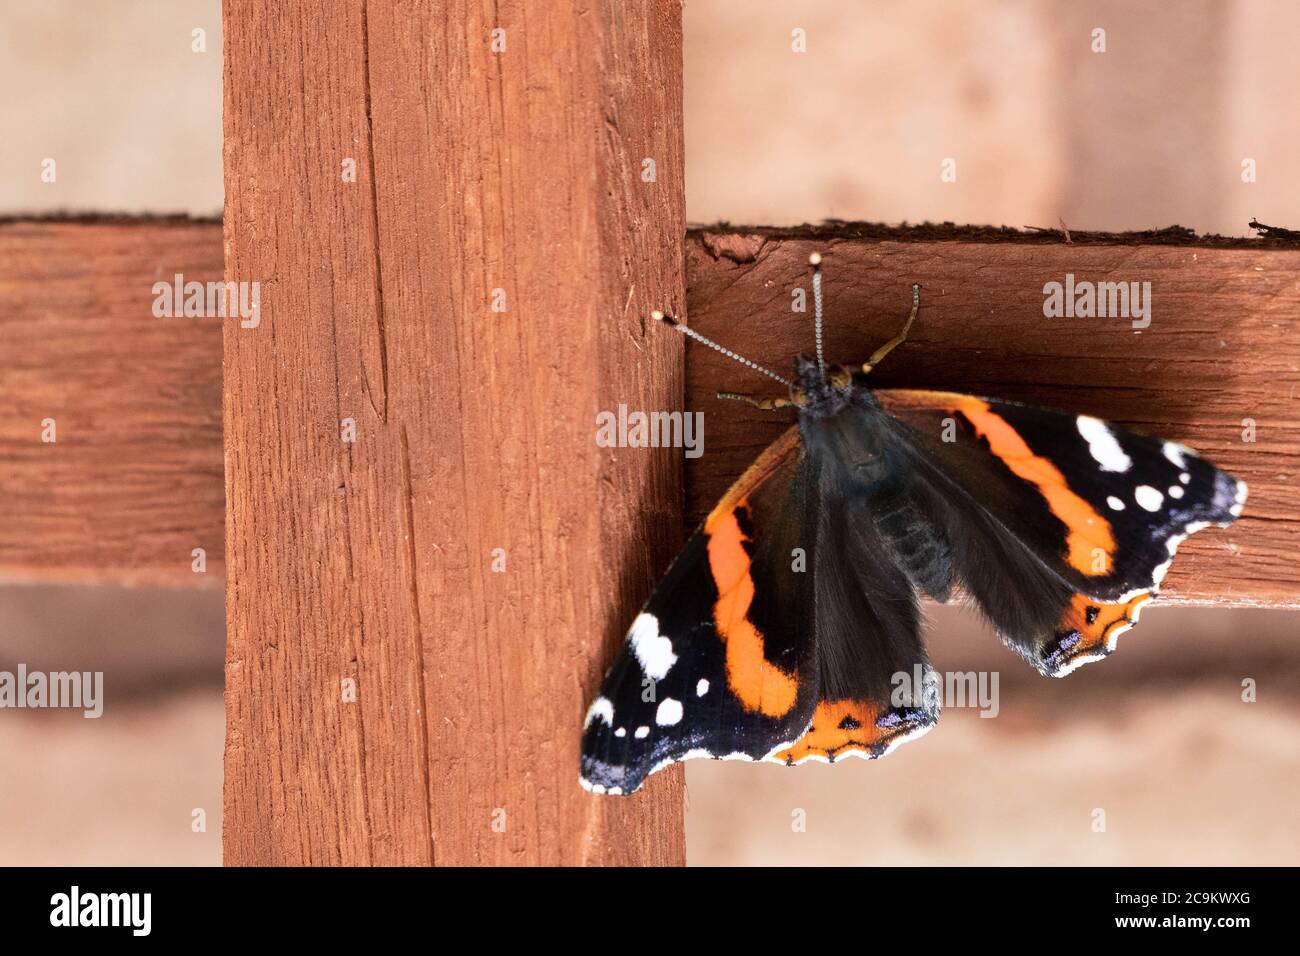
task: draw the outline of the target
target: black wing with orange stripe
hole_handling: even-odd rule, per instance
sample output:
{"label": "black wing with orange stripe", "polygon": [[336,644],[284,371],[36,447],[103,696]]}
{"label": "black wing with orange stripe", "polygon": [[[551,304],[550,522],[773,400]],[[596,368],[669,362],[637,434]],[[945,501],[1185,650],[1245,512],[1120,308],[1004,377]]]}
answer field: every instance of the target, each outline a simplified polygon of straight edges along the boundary
{"label": "black wing with orange stripe", "polygon": [[872,396],[893,417],[899,440],[912,449],[915,468],[912,492],[941,516],[942,536],[952,544],[954,574],[1009,644],[1046,675],[1059,676],[1111,652],[1119,635],[1136,623],[1141,607],[1154,597],[1181,541],[1209,524],[1227,525],[1240,514],[1246,497],[1246,486],[1183,446],[1142,435],[1092,418],[1037,407],[943,392],[882,389]]}
{"label": "black wing with orange stripe", "polygon": [[[786,764],[854,756],[875,757],[931,726],[937,716],[930,668],[919,638],[919,613],[912,584],[890,557],[860,499],[844,492],[847,479],[835,457],[805,453],[798,428],[792,428],[745,473],[687,544],[631,628],[626,642],[587,713],[582,740],[581,783],[597,793],[629,793],[640,787],[646,776],[668,763],[698,757],[771,761]],[[916,690],[895,687],[891,678],[898,673],[917,678]]]}
{"label": "black wing with orange stripe", "polygon": [[[639,788],[646,776],[668,763],[700,755],[760,760],[801,734],[815,706],[812,649],[805,636],[811,632],[813,609],[810,576],[792,570],[791,551],[815,546],[804,538],[806,528],[815,528],[816,498],[796,428],[792,428],[748,469],[689,540],[630,629],[624,646],[585,717],[580,782],[594,792],[629,793]],[[755,588],[756,577],[765,582],[761,593]]]}

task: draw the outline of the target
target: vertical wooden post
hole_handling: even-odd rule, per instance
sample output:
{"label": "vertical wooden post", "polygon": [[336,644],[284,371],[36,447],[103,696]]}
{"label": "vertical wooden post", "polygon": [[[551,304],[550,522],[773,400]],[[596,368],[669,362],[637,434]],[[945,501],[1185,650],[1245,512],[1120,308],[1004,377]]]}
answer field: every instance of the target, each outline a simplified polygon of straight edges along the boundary
{"label": "vertical wooden post", "polygon": [[665,772],[633,799],[593,798],[577,786],[577,754],[582,711],[631,615],[680,540],[680,453],[597,448],[594,415],[603,408],[679,408],[682,386],[681,343],[643,326],[648,310],[684,305],[680,3],[597,0],[586,9],[563,3],[225,0],[226,279],[261,283],[260,325],[226,324],[224,404],[227,510],[228,625],[225,855],[228,864],[682,863],[683,851],[681,771]]}

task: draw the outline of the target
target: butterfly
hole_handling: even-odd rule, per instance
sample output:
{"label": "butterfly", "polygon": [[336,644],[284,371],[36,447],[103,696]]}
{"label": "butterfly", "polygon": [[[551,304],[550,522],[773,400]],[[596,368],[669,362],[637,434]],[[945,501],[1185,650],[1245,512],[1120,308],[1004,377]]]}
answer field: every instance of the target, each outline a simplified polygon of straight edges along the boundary
{"label": "butterfly", "polygon": [[822,352],[821,257],[812,255],[816,357],[796,356],[793,379],[785,379],[657,312],[653,318],[787,386],[786,398],[719,394],[766,409],[793,408],[799,419],[746,470],[693,534],[635,620],[584,721],[579,782],[594,793],[630,794],[648,775],[673,762],[702,757],[796,764],[850,757],[877,758],[932,729],[939,715],[939,681],[921,640],[920,594],[945,603],[959,592],[983,613],[1003,641],[1043,675],[1059,677],[1110,654],[1157,591],[1181,541],[1210,524],[1226,526],[1243,512],[1247,486],[1182,445],[1122,429],[1092,417],[941,390],[871,390],[868,376],[888,353],[904,342],[920,308],[920,286],[913,285],[911,312],[900,332],[860,365],[827,365]]}

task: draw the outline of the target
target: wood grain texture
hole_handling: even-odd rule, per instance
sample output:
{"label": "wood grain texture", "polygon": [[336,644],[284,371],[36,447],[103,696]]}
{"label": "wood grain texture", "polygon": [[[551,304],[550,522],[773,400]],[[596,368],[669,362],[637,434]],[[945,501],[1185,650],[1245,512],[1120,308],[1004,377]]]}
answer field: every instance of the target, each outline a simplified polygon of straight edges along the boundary
{"label": "wood grain texture", "polygon": [[[182,273],[188,281],[222,279],[221,226],[212,223],[144,220],[119,222],[12,221],[0,223],[0,502],[0,576],[9,579],[220,587],[222,581],[221,318],[155,318],[153,284]],[[206,551],[206,573],[192,571],[192,550]],[[55,442],[42,441],[44,419],[55,420]]]}
{"label": "wood grain texture", "polygon": [[[681,470],[673,453],[597,448],[595,413],[616,407],[675,408],[683,387],[681,342],[645,330],[642,317],[658,304],[684,305],[680,4],[665,2],[570,4],[226,1],[226,274],[263,283],[261,327],[227,329],[225,390],[228,608],[225,858],[229,864],[472,864],[683,863],[681,770],[659,774],[644,793],[624,801],[588,795],[578,787],[578,744],[584,709],[629,621],[681,541]],[[339,703],[343,679],[356,679],[357,702]],[[357,441],[340,441],[341,419],[356,419]],[[505,53],[490,50],[493,28],[505,28]],[[342,182],[341,163],[356,160],[357,182]],[[641,180],[644,158],[656,160],[656,182]]]}
{"label": "wood grain texture", "polygon": [[[1187,444],[1251,486],[1245,514],[1230,530],[1208,529],[1184,543],[1161,592],[1164,603],[1300,607],[1300,566],[1295,553],[1300,527],[1300,388],[1300,249],[1291,246],[1207,245],[1064,244],[1032,235],[993,242],[933,240],[930,230],[857,237],[863,230],[832,225],[812,230],[694,230],[687,244],[689,325],[788,377],[792,355],[813,350],[811,292],[806,314],[792,311],[792,289],[809,286],[808,255],[823,252],[827,360],[861,362],[897,331],[909,311],[911,283],[922,284],[922,309],[909,338],[875,372],[879,387],[932,387],[1039,404],[1096,416]],[[782,388],[706,348],[688,350],[686,404],[706,414],[705,454],[686,467],[688,525],[697,522],[753,458],[787,426],[793,415],[715,400],[718,390],[775,396]],[[1078,280],[1151,282],[1151,326],[1139,331],[1120,318],[1044,318],[1044,284],[1064,281],[1068,272]],[[1255,422],[1255,442],[1243,441],[1245,419]]]}

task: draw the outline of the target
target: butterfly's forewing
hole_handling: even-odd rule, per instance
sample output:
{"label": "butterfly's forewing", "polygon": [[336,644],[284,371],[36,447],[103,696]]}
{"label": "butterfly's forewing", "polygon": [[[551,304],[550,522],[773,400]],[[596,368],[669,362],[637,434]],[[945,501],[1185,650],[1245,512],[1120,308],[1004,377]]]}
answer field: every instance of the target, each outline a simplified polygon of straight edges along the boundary
{"label": "butterfly's forewing", "polygon": [[802,452],[797,428],[792,428],[769,448],[736,483],[690,539],[633,624],[626,641],[587,714],[582,743],[581,783],[596,792],[629,793],[639,788],[648,774],[671,762],[701,755],[760,760],[794,741],[806,727],[816,702],[812,630],[814,607],[811,575],[795,569],[791,551],[816,548],[805,530],[816,527],[815,476]]}
{"label": "butterfly's forewing", "polygon": [[911,448],[914,462],[913,493],[929,502],[953,547],[954,572],[1007,642],[1045,673],[1058,676],[1114,650],[1116,638],[1137,620],[1139,608],[1154,596],[1180,542],[1208,524],[1229,524],[1242,511],[1246,486],[1184,447],[1109,425],[1096,419],[1013,403],[933,391],[883,390],[872,394],[897,424],[898,440]]}

